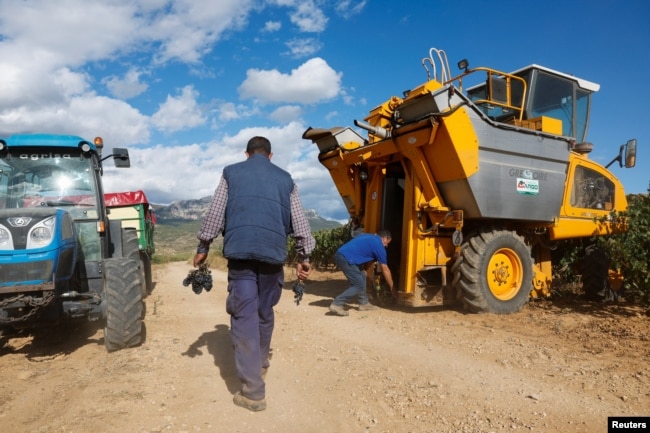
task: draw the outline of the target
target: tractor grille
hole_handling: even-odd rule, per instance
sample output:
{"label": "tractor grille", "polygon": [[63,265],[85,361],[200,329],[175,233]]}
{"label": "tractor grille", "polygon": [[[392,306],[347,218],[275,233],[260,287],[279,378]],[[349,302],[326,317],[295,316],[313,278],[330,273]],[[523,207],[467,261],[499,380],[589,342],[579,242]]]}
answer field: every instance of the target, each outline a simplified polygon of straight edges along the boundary
{"label": "tractor grille", "polygon": [[35,225],[47,218],[56,214],[56,208],[46,208],[20,209],[9,209],[2,211],[3,215],[0,219],[0,223],[11,232],[15,250],[25,250],[26,248],[29,232]]}
{"label": "tractor grille", "polygon": [[50,260],[40,261],[16,264],[0,264],[0,284],[7,283],[19,283],[24,281],[41,280],[48,280],[52,278],[53,262]]}
{"label": "tractor grille", "polygon": [[26,246],[29,230],[40,220],[32,219],[32,222],[28,225],[21,227],[13,227],[3,221],[4,225],[9,228],[10,231],[13,238],[15,250],[22,250],[26,249]]}

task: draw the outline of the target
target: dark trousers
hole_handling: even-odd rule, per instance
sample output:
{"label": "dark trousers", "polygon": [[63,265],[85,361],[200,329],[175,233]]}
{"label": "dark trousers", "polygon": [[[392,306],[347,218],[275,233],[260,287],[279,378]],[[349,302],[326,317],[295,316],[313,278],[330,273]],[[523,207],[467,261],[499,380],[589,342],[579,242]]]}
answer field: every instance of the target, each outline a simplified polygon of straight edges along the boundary
{"label": "dark trousers", "polygon": [[284,282],[283,266],[263,263],[258,261],[236,260],[228,260],[228,295],[226,303],[226,310],[231,317],[231,337],[234,349],[235,359],[235,366],[238,376],[242,383],[242,395],[254,400],[260,400],[265,398],[265,383],[261,376],[262,368],[269,367],[269,356],[270,346],[274,325],[274,312],[273,307],[279,302]]}

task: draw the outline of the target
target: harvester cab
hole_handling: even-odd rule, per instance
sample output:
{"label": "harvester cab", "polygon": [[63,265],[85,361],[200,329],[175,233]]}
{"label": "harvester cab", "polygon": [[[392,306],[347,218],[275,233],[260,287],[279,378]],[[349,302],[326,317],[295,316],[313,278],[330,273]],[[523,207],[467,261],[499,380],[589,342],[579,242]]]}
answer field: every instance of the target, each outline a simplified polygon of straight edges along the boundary
{"label": "harvester cab", "polygon": [[[597,84],[535,64],[510,73],[483,67],[470,69],[467,60],[459,62],[460,74],[452,77],[444,50],[431,49],[428,57],[422,60],[428,81],[398,96],[393,96],[372,110],[364,120],[354,120],[355,127],[309,128],[302,137],[313,141],[319,148],[319,161],[329,172],[353,222],[367,232],[389,229],[394,235],[387,253],[400,289],[399,302],[411,306],[463,303],[469,311],[503,313],[518,311],[530,297],[549,296],[552,278],[551,250],[557,240],[611,234],[625,230],[625,220],[617,216],[628,208],[623,186],[609,170],[588,157],[593,145],[586,141],[592,94],[600,88]],[[628,168],[635,164],[636,139],[621,146],[618,156],[612,161]]]}

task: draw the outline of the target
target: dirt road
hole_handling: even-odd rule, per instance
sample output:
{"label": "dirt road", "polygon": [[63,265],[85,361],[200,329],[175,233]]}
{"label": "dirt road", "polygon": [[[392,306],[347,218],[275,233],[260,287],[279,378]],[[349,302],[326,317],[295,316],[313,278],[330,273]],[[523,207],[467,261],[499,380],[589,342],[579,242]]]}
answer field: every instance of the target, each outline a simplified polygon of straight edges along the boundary
{"label": "dirt road", "polygon": [[0,340],[0,433],[39,433],[270,432],[274,433],[437,432],[607,432],[607,415],[650,415],[649,320],[640,310],[622,305],[602,307],[576,301],[535,302],[517,314],[508,316],[468,315],[456,310],[430,308],[414,310],[397,308],[359,313],[353,305],[348,317],[331,316],[327,309],[331,299],[345,287],[341,274],[318,274],[308,284],[302,303],[295,305],[289,283],[277,308],[272,363],[267,378],[267,410],[255,414],[232,404],[232,396],[238,389],[229,336],[229,318],[225,312],[225,274],[214,270],[215,289],[197,296],[181,283],[190,268],[186,263],[174,263],[154,268],[155,289],[147,299],[146,340],[142,346],[107,354],[101,329],[92,324],[55,331],[40,331],[33,336],[20,335]]}

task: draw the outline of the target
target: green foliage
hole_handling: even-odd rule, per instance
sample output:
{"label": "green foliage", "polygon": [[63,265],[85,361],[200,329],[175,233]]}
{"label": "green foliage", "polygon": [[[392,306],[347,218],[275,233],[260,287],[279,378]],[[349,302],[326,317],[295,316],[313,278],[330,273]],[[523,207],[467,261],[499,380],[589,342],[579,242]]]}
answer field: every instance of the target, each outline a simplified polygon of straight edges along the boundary
{"label": "green foliage", "polygon": [[156,252],[153,256],[165,256],[172,257],[177,254],[190,253],[195,253],[198,242],[196,235],[202,222],[191,221],[193,222],[185,222],[161,223],[156,225],[154,231],[154,239],[156,247]]}
{"label": "green foliage", "polygon": [[153,255],[151,260],[152,264],[164,264],[172,262],[185,261],[189,261],[194,257],[194,253],[188,252],[178,252],[180,253],[175,253],[157,254]]}
{"label": "green foliage", "polygon": [[[316,246],[310,257],[310,263],[314,268],[322,270],[331,270],[335,268],[334,260],[334,255],[337,249],[351,238],[351,234],[350,223],[330,230],[323,230],[312,233],[316,241]],[[295,241],[289,237],[287,248],[289,252],[287,262],[289,264],[293,264],[296,258],[295,247]]]}
{"label": "green foliage", "polygon": [[591,244],[596,244],[603,249],[611,260],[610,269],[619,270],[623,274],[625,291],[629,295],[640,298],[643,303],[650,308],[650,194],[628,196],[629,205],[627,212],[619,214],[612,214],[608,217],[619,219],[627,222],[627,230],[623,233],[614,235],[564,241],[557,250],[553,252],[554,278],[558,278],[562,282],[577,282],[577,274],[583,273],[579,265],[585,254],[585,248]]}
{"label": "green foliage", "polygon": [[627,229],[624,233],[608,236],[598,236],[587,239],[577,239],[564,241],[558,249],[553,252],[553,266],[555,277],[564,282],[574,282],[578,280],[576,274],[582,273],[578,265],[585,254],[585,248],[593,243],[600,246],[611,260],[610,269],[619,270],[623,275],[625,292],[628,296],[638,298],[650,308],[650,194],[639,194],[628,196],[628,212],[613,213],[608,217],[627,222]]}
{"label": "green foliage", "polygon": [[558,247],[552,251],[553,276],[553,280],[561,285],[566,284],[574,284],[578,282],[581,271],[579,265],[584,254],[585,245],[582,239],[572,239],[559,242]]}
{"label": "green foliage", "polygon": [[628,210],[623,216],[627,218],[628,228],[626,232],[619,235],[598,239],[612,259],[612,269],[620,268],[624,276],[626,290],[639,295],[646,303],[650,303],[650,194],[628,196],[629,203]]}

